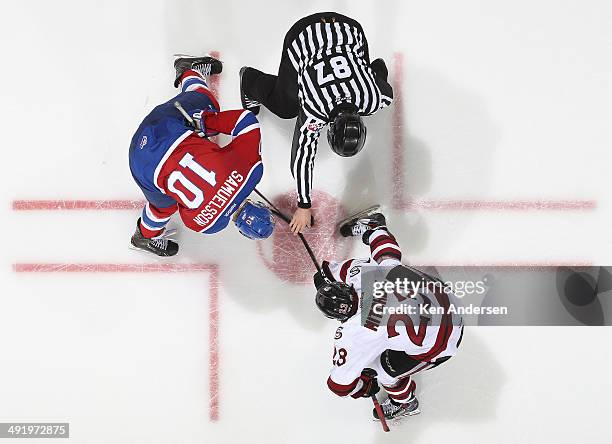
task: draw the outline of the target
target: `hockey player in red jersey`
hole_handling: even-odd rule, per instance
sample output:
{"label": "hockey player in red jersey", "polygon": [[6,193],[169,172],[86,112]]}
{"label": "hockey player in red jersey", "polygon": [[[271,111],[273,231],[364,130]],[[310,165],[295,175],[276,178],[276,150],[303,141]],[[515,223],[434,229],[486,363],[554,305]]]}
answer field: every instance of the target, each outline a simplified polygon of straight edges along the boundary
{"label": "hockey player in red jersey", "polygon": [[[242,234],[251,239],[262,239],[271,235],[274,225],[274,220],[269,209],[262,204],[250,202],[247,198],[261,179],[263,173],[259,124],[254,114],[244,109],[221,111],[218,103],[204,77],[221,73],[222,63],[211,57],[179,57],[174,64],[176,71],[175,87],[180,87],[181,92],[171,100],[158,106],[145,118],[132,138],[129,155],[130,169],[135,180],[148,199],[131,240],[132,247],[163,256],[172,256],[178,252],[178,244],[168,238],[172,234],[164,231],[171,216],[178,211],[183,222],[189,229],[206,234],[213,234],[225,228],[232,219]],[[228,145],[221,147],[208,138],[219,133],[228,134],[233,139]]]}
{"label": "hockey player in red jersey", "polygon": [[[381,213],[362,213],[349,220],[339,228],[342,236],[362,236],[363,242],[370,247],[370,257],[363,259],[351,259],[340,262],[323,262],[321,273],[315,274],[314,278],[317,289],[316,304],[327,317],[341,321],[342,325],[336,330],[333,358],[333,366],[327,381],[328,388],[339,396],[349,396],[356,398],[372,396],[379,392],[379,382],[389,395],[381,405],[385,418],[390,419],[420,413],[419,404],[415,394],[416,385],[411,375],[437,366],[449,359],[457,352],[463,333],[463,322],[460,316],[447,307],[459,304],[456,297],[448,291],[440,291],[442,286],[423,286],[421,290],[403,299],[396,292],[395,296],[414,306],[442,307],[447,314],[424,316],[417,310],[412,314],[397,314],[389,316],[385,325],[371,321],[373,307],[362,306],[362,274],[365,267],[393,267],[385,279],[391,280],[390,276],[408,276],[411,280],[442,284],[440,281],[413,268],[401,265],[401,250],[394,236],[387,230],[385,218]],[[369,311],[362,316],[362,309]],[[374,418],[379,419],[374,409]]]}

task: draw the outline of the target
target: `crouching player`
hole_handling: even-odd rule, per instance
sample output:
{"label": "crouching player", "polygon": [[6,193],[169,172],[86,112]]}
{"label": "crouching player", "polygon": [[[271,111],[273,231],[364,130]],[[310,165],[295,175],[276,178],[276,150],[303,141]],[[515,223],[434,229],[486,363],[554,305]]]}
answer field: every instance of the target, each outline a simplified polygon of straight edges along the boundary
{"label": "crouching player", "polygon": [[[241,234],[251,239],[265,239],[273,232],[274,220],[269,209],[262,204],[250,202],[247,198],[262,178],[263,170],[260,141],[260,125],[252,112],[241,109],[237,110],[221,111],[218,102],[207,85],[204,77],[221,73],[222,63],[211,57],[179,57],[174,64],[176,71],[175,87],[180,87],[181,93],[169,101],[156,107],[142,122],[132,139],[129,151],[130,169],[133,177],[145,195],[147,202],[137,223],[136,231],[131,240],[132,247],[162,256],[174,256],[178,251],[178,244],[169,239],[170,233],[163,232],[171,217],[177,210],[183,222],[189,229],[206,234],[213,234],[225,228],[232,218]],[[218,133],[229,134],[233,140],[222,148],[207,138]]]}
{"label": "crouching player", "polygon": [[[401,250],[394,237],[386,227],[385,217],[379,213],[369,214],[365,213],[349,220],[339,228],[342,236],[361,236],[364,243],[370,247],[370,257],[365,259],[351,259],[341,262],[323,262],[322,273],[315,274],[316,304],[327,317],[338,320],[343,324],[336,330],[333,359],[333,367],[327,381],[328,388],[339,396],[368,397],[376,394],[380,389],[378,383],[382,385],[388,396],[381,404],[385,418],[390,419],[405,415],[414,415],[420,413],[418,400],[415,395],[416,385],[411,375],[438,366],[457,353],[463,335],[463,322],[460,316],[447,308],[460,303],[453,294],[444,290],[441,282],[413,268],[401,265]],[[434,308],[435,314],[424,315],[418,309],[412,314],[390,314],[384,326],[376,312],[380,313],[382,309],[372,310],[375,304],[362,306],[362,266],[392,266],[385,279],[393,281],[398,277],[408,278],[412,282],[437,282],[438,286],[422,285],[418,291],[404,296],[396,293],[387,297],[396,297],[404,304]],[[364,316],[362,321],[362,310],[369,310]],[[374,418],[379,419],[375,409]]]}

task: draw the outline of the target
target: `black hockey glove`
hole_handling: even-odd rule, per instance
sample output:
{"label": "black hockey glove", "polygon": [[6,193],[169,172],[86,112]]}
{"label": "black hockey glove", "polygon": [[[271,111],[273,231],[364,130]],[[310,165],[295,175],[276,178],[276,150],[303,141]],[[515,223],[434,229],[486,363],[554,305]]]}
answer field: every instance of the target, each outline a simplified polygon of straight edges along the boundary
{"label": "black hockey glove", "polygon": [[376,377],[376,372],[372,369],[367,368],[362,371],[360,378],[362,382],[362,388],[351,396],[356,399],[362,397],[370,397],[377,394],[380,389]]}

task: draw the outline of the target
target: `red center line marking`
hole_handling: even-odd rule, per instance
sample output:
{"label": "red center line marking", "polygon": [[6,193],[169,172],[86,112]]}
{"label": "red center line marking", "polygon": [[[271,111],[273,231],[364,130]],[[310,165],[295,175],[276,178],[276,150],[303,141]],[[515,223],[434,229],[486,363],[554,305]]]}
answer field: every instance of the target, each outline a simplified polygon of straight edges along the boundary
{"label": "red center line marking", "polygon": [[[217,264],[171,264],[166,263],[138,264],[90,263],[18,263],[13,265],[14,272],[21,273],[87,273],[91,272],[100,273],[147,273],[208,272],[210,277],[209,296],[209,419],[216,422],[219,417],[219,312],[218,308],[219,268]],[[120,199],[116,200],[13,200],[12,209],[16,211],[59,210],[141,210],[146,201],[142,200],[133,200]],[[219,100],[220,76],[212,76],[209,80],[209,87]],[[211,55],[219,60],[221,54],[217,51],[211,51]]]}
{"label": "red center line marking", "polygon": [[592,210],[597,208],[597,202],[593,200],[485,200],[414,200],[412,201],[401,201],[399,208],[407,211],[414,210],[458,210],[463,211],[494,210],[517,211],[542,210],[566,211],[579,210]]}
{"label": "red center line marking", "polygon": [[141,210],[146,202],[145,200],[124,200],[120,199],[118,200],[16,200],[12,202],[12,209],[16,211],[39,211],[43,210],[48,211],[92,210],[96,211],[111,210]]}
{"label": "red center line marking", "polygon": [[[209,381],[210,403],[209,417],[211,421],[217,421],[219,416],[219,321],[218,298],[218,284],[219,280],[218,273],[218,268],[217,265],[211,273],[211,283],[215,282],[215,288],[210,290],[209,315],[209,341],[210,345],[209,354]],[[217,100],[220,101],[220,84],[221,74],[209,77],[210,88]],[[211,51],[210,55],[219,60],[221,59],[219,51]],[[218,139],[214,139],[216,143]]]}
{"label": "red center line marking", "polygon": [[540,210],[553,211],[571,211],[592,210],[597,208],[597,200],[531,200],[527,199],[511,200],[449,200],[445,199],[435,200],[411,200],[405,196],[405,164],[404,159],[405,149],[403,129],[404,125],[403,92],[404,64],[403,53],[395,52],[393,59],[394,72],[392,80],[394,95],[394,110],[392,116],[392,129],[393,139],[392,153],[393,157],[392,168],[392,208],[407,211],[413,211],[417,210],[426,211],[526,211]]}
{"label": "red center line marking", "polygon": [[[392,82],[395,96],[394,110],[392,114],[393,146],[392,179],[393,183],[391,201],[393,208],[408,211],[558,211],[576,211],[593,210],[597,208],[597,200],[572,200],[568,199],[552,200],[531,200],[527,199],[509,200],[496,200],[462,199],[414,200],[408,199],[404,193],[405,177],[404,158],[405,151],[403,130],[404,126],[403,89],[404,62],[402,53],[396,52],[393,59],[394,71]],[[145,202],[140,200],[115,199],[117,200],[16,200],[11,203],[14,211],[69,210],[140,210]],[[209,81],[211,90],[219,98],[220,76],[212,76]],[[219,58],[219,52],[213,51],[210,55]]]}
{"label": "red center line marking", "polygon": [[[218,101],[220,98],[220,94],[219,90],[220,86],[220,80],[221,74],[217,75],[214,75],[210,76],[208,81],[209,85],[210,88],[214,95],[217,99]],[[210,56],[219,60],[220,60],[220,53],[217,51],[211,51]]]}
{"label": "red center line marking", "polygon": [[[394,208],[409,211],[423,210],[428,211],[489,211],[493,210],[514,211],[545,210],[552,211],[593,210],[597,208],[597,202],[593,200],[465,200],[421,200],[403,201],[401,187],[393,187],[392,204]],[[127,200],[119,199],[117,200],[16,200],[12,202],[12,210],[17,211],[61,211],[84,210],[100,211],[129,210],[141,210],[146,201],[142,200]]]}
{"label": "red center line marking", "polygon": [[208,272],[210,281],[209,286],[209,398],[209,419],[216,422],[219,417],[219,314],[218,306],[219,268],[217,264],[194,263],[190,264],[175,264],[153,263],[142,264],[94,263],[13,263],[13,270],[18,273],[163,273]]}

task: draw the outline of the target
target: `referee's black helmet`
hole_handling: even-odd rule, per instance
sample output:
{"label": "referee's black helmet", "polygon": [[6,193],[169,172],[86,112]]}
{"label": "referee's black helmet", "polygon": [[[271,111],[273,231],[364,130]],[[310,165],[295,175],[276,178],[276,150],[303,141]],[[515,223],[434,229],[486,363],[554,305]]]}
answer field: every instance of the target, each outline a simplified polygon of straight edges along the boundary
{"label": "referee's black helmet", "polygon": [[350,157],[356,155],[363,147],[365,143],[367,130],[363,122],[362,118],[358,113],[356,107],[352,105],[341,105],[332,114],[332,118],[329,124],[327,135],[329,144],[333,151],[340,156],[345,157]]}

